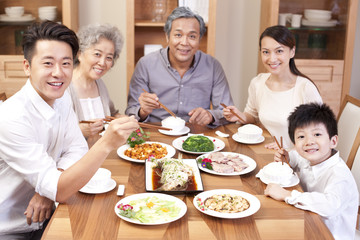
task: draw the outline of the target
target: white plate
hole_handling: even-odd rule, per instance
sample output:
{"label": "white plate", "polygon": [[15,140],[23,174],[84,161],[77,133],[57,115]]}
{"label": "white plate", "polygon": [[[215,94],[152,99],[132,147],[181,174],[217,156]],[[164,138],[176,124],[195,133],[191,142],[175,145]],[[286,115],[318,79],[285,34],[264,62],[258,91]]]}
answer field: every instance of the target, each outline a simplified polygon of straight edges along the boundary
{"label": "white plate", "polygon": [[[125,160],[126,160],[139,163],[145,163],[145,160],[134,159],[127,156],[123,153],[129,148],[130,148],[130,145],[126,144],[118,148],[117,152],[118,156]],[[146,143],[150,144],[155,143],[161,144],[164,147],[166,147],[168,154],[163,158],[170,158],[174,156],[176,152],[176,150],[171,146],[170,145],[158,142],[150,142],[148,141],[144,143]]]}
{"label": "white plate", "polygon": [[[260,209],[260,201],[254,196],[248,193],[242,191],[227,189],[218,189],[214,190],[211,190],[203,192],[195,196],[193,202],[194,206],[201,212],[208,215],[220,218],[226,218],[230,219],[241,218],[253,215],[254,214]],[[244,198],[250,203],[250,207],[246,210],[242,212],[236,213],[223,213],[211,210],[206,209],[202,210],[199,206],[199,203],[216,194],[228,194],[240,196]]]}
{"label": "white plate", "polygon": [[35,20],[35,16],[34,18],[31,14],[24,14],[23,16],[19,17],[9,17],[8,15],[4,14],[0,14],[0,21],[7,22],[26,22]]}
{"label": "white plate", "polygon": [[[220,173],[210,169],[202,167],[198,162],[198,166],[201,170],[212,174],[226,176],[231,176],[247,174],[255,169],[257,164],[256,163],[253,159],[245,155],[237,153],[229,152],[221,152],[225,155],[237,155],[244,160],[244,162],[248,164],[249,165],[247,168],[240,172],[226,173]],[[205,158],[210,154],[205,154],[196,158],[196,163],[198,159],[201,158],[205,157]]]}
{"label": "white plate", "polygon": [[232,135],[233,140],[234,140],[241,143],[248,144],[257,144],[261,143],[266,139],[264,138],[266,137],[262,136],[258,139],[254,141],[246,140],[248,139],[243,139],[239,137],[238,133],[236,133]]}
{"label": "white plate", "polygon": [[[168,191],[169,192],[173,193],[180,192],[178,193],[190,192],[194,192],[203,191],[204,189],[199,169],[198,168],[197,163],[195,159],[183,159],[184,163],[191,167],[193,171],[195,179],[196,185],[197,186],[195,190],[188,190],[172,191]],[[153,191],[157,192],[153,187],[152,168],[152,162],[148,161],[146,161],[145,166],[145,175],[146,187],[146,191],[150,191],[149,192]],[[166,193],[166,191],[162,191]]]}
{"label": "white plate", "polygon": [[163,134],[173,136],[177,136],[186,134],[190,132],[190,128],[186,126],[181,130],[179,131],[169,130],[171,131],[159,129],[158,131]]}
{"label": "white plate", "polygon": [[337,20],[321,21],[311,21],[307,19],[303,18],[305,19],[302,19],[302,25],[306,26],[323,27],[332,27],[336,26],[337,22]]}
{"label": "white plate", "polygon": [[112,190],[116,187],[116,181],[114,179],[110,179],[110,180],[105,186],[94,188],[95,187],[90,187],[86,185],[82,188],[79,191],[83,193],[94,194],[98,194],[108,192]]}
{"label": "white plate", "polygon": [[[142,225],[157,225],[169,223],[177,220],[184,216],[187,210],[187,207],[185,203],[181,200],[176,197],[170,195],[158,193],[139,193],[141,194],[137,194],[126,197],[121,200],[116,204],[114,209],[117,216],[126,221],[129,222]],[[130,201],[149,197],[153,197],[151,196],[155,196],[162,199],[163,200],[171,201],[175,201],[177,206],[181,208],[179,215],[173,219],[169,220],[170,221],[165,221],[153,223],[143,223],[136,219],[133,219],[125,217],[120,215],[117,206],[122,203],[123,204],[129,204]]]}
{"label": "white plate", "polygon": [[[277,183],[278,184],[282,187],[291,187],[296,186],[299,182],[300,181],[296,173],[294,173],[292,178],[286,183]],[[271,181],[266,178],[262,173],[262,169],[257,173],[256,177],[260,178],[261,181],[266,184],[269,184]],[[275,183],[277,182],[273,182]]]}
{"label": "white plate", "polygon": [[208,137],[214,144],[214,150],[210,152],[195,152],[184,150],[182,147],[183,142],[190,136],[182,136],[184,137],[175,138],[177,139],[173,140],[172,144],[177,150],[182,151],[187,153],[196,154],[202,154],[214,152],[220,151],[225,147],[225,143],[221,140],[217,138],[206,136],[204,137]]}

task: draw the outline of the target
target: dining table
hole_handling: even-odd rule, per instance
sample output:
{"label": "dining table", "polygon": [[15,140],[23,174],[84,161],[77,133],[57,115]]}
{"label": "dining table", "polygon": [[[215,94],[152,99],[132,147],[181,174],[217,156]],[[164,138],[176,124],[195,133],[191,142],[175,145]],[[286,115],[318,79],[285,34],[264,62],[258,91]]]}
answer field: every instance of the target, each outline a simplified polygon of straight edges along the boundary
{"label": "dining table", "polygon": [[[264,141],[256,144],[248,144],[235,141],[232,136],[237,133],[240,124],[232,123],[214,128],[186,123],[192,134],[202,134],[222,140],[226,146],[220,151],[238,153],[248,156],[256,162],[256,168],[247,174],[231,176],[216,175],[201,170],[201,175],[204,191],[220,189],[231,189],[248,193],[256,197],[260,203],[260,207],[257,212],[249,216],[231,219],[211,216],[200,211],[192,204],[197,192],[181,192],[177,194],[171,194],[186,204],[187,210],[184,216],[174,222],[156,225],[142,225],[125,221],[118,216],[114,210],[116,204],[122,199],[132,195],[146,192],[145,173],[145,164],[126,160],[119,157],[116,149],[110,153],[101,167],[111,171],[111,177],[115,180],[117,185],[125,185],[125,191],[123,196],[117,196],[117,187],[108,192],[100,194],[90,194],[78,192],[71,197],[65,202],[58,205],[45,230],[42,239],[143,239],[204,239],[208,240],[215,239],[249,239],[253,240],[262,239],[310,239],[333,239],[332,235],[318,214],[312,212],[299,209],[282,201],[278,201],[264,195],[264,189],[268,186],[256,176],[260,169],[273,161],[274,150],[265,148],[265,145],[273,141],[272,136],[263,128]],[[150,136],[146,141],[160,142],[170,145],[180,136],[171,136],[160,133],[158,129],[143,129]],[[182,152],[182,159],[195,159],[199,155]],[[298,184],[285,189],[302,191],[302,187]],[[229,135],[228,137],[220,137],[215,134],[216,130]],[[174,158],[179,156],[180,151],[176,150]],[[90,147],[95,142],[88,142]]]}

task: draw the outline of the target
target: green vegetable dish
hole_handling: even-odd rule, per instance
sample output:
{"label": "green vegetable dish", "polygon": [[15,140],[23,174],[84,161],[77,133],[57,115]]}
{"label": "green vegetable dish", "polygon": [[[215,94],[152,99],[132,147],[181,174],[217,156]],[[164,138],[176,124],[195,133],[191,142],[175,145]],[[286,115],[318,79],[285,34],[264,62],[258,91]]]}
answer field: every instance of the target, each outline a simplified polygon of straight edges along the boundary
{"label": "green vegetable dish", "polygon": [[195,135],[187,138],[182,145],[182,148],[187,151],[196,152],[209,152],[214,151],[214,143],[208,138],[204,136],[199,135]]}

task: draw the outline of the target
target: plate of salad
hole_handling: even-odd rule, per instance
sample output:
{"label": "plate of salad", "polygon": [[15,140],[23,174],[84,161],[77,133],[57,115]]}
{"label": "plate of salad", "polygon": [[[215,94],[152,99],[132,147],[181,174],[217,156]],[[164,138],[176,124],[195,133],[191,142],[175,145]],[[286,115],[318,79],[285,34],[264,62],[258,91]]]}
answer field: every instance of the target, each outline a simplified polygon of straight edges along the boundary
{"label": "plate of salad", "polygon": [[187,210],[187,206],[183,201],[176,197],[170,195],[159,193],[142,193],[138,194],[135,194],[124,198],[118,202],[115,206],[115,212],[117,216],[124,220],[135,224],[146,225],[157,225],[169,223],[177,220],[184,216]]}
{"label": "plate of salad", "polygon": [[221,150],[225,147],[225,143],[222,140],[212,137],[200,135],[192,135],[190,136],[185,136],[177,138],[173,140],[172,144],[177,150],[188,153],[195,154],[203,154],[212,152],[216,152]]}

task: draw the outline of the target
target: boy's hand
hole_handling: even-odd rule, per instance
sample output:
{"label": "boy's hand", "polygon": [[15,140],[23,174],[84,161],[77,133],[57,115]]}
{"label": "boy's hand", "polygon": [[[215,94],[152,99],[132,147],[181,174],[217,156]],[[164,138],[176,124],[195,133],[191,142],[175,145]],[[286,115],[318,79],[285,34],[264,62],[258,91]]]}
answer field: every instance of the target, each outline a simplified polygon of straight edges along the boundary
{"label": "boy's hand", "polygon": [[291,191],[286,190],[278,184],[273,183],[269,183],[266,188],[264,192],[265,195],[268,196],[269,196],[276,200],[281,201],[285,201],[285,198],[291,196]]}
{"label": "boy's hand", "polygon": [[289,159],[289,155],[287,151],[285,149],[281,148],[282,149],[278,149],[276,153],[275,151],[274,157],[274,161],[277,162],[285,161],[285,159]]}

